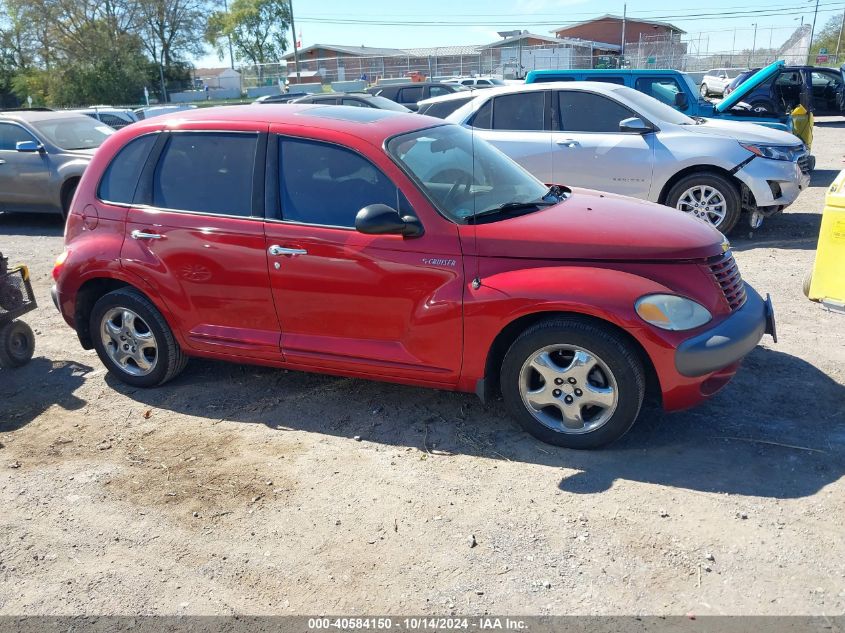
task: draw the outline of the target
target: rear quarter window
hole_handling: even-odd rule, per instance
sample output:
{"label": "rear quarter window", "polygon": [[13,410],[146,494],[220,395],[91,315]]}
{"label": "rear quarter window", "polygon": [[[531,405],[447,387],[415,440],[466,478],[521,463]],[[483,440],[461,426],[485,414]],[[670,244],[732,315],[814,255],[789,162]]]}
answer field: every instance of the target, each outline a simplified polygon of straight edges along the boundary
{"label": "rear quarter window", "polygon": [[132,204],[141,172],[146,162],[150,152],[158,137],[158,134],[149,134],[134,139],[122,148],[112,160],[105,172],[98,186],[97,196],[101,201],[124,204]]}

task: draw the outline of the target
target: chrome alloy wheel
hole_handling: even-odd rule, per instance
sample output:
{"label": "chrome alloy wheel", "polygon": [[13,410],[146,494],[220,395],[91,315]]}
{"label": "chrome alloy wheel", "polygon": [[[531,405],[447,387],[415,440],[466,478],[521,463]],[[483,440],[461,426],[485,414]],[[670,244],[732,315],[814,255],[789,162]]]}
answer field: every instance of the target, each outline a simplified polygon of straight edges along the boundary
{"label": "chrome alloy wheel", "polygon": [[533,417],[543,425],[555,431],[570,434],[582,434],[594,431],[605,424],[614,415],[618,402],[618,389],[616,380],[608,366],[593,353],[577,346],[561,344],[544,347],[528,357],[519,372],[519,391],[524,404]]}
{"label": "chrome alloy wheel", "polygon": [[717,228],[721,225],[727,214],[727,203],[724,195],[717,189],[708,185],[695,185],[682,193],[678,200],[676,207],[679,210],[690,213]]}
{"label": "chrome alloy wheel", "polygon": [[133,376],[145,376],[154,370],[158,359],[158,347],[154,335],[145,321],[135,312],[126,308],[116,307],[107,311],[102,318],[100,332],[105,350],[111,360],[123,371]]}

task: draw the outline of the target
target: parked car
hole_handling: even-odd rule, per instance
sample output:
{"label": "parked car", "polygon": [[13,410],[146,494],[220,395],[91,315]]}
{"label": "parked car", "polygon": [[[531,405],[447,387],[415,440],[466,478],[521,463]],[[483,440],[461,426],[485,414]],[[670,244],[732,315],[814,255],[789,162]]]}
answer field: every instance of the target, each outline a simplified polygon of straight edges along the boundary
{"label": "parked car", "polygon": [[267,95],[256,98],[252,103],[254,104],[289,103],[297,99],[307,96],[312,93],[300,92],[293,93],[284,93],[271,95]]}
{"label": "parked car", "polygon": [[318,94],[308,95],[295,100],[291,103],[312,103],[328,105],[341,105],[357,107],[372,108],[404,112],[411,112],[411,110],[402,105],[384,97],[372,95],[367,93],[320,93]]}
{"label": "parked car", "polygon": [[845,66],[839,69],[805,66],[788,66],[780,62],[762,69],[753,70],[736,78],[741,82],[726,91],[726,98],[716,106],[718,108],[736,107],[741,103],[746,104],[753,112],[765,115],[773,113],[788,112],[800,104],[816,115],[838,115],[845,114]]}
{"label": "parked car", "polygon": [[508,409],[526,429],[544,441],[575,448],[598,447],[623,435],[636,420],[647,389],[660,393],[667,411],[695,405],[725,386],[765,332],[774,332],[771,304],[743,282],[724,237],[710,226],[657,205],[596,192],[545,185],[468,130],[421,116],[371,109],[296,104],[264,111],[248,106],[201,110],[130,126],[106,142],[82,180],[66,229],[65,247],[54,268],[53,300],[86,349],[93,347],[113,376],[135,387],[154,387],[174,378],[192,355],[469,392],[488,399],[500,389]]}
{"label": "parked car", "polygon": [[755,69],[744,70],[731,80],[724,90],[723,97],[728,96],[736,87],[742,83],[752,75],[760,70],[760,68],[753,68]]}
{"label": "parked car", "polygon": [[507,84],[501,79],[490,77],[457,77],[444,80],[444,83],[459,84],[471,89],[480,89],[504,86]]}
{"label": "parked car", "polygon": [[784,131],[792,131],[791,115],[787,112],[771,113],[754,112],[742,107],[719,108],[709,101],[701,97],[696,83],[689,74],[675,70],[655,69],[591,69],[586,70],[538,70],[529,72],[525,80],[525,84],[565,81],[594,81],[626,86],[644,93],[691,117],[717,118],[738,121],[749,121]]}
{"label": "parked car", "polygon": [[472,101],[476,96],[474,92],[462,91],[437,97],[422,100],[418,104],[418,108],[417,113],[437,118],[444,119],[460,107]]}
{"label": "parked car", "polygon": [[197,109],[197,106],[192,104],[166,104],[160,105],[146,106],[133,110],[139,120],[143,120],[167,114],[172,114],[189,110]]}
{"label": "parked car", "polygon": [[120,129],[139,120],[138,117],[132,109],[126,108],[118,108],[110,106],[92,106],[87,108],[74,109],[68,111],[83,114],[101,122],[115,129]]}
{"label": "parked car", "polygon": [[735,77],[744,72],[743,69],[727,68],[719,68],[707,71],[704,75],[701,82],[699,90],[701,97],[705,98],[711,95],[723,95],[726,88]]}
{"label": "parked car", "polygon": [[560,183],[617,193],[665,204],[698,217],[727,234],[746,211],[751,226],[757,228],[765,217],[785,209],[809,183],[809,155],[804,144],[791,134],[747,123],[688,117],[661,102],[624,86],[587,81],[581,82],[541,83],[479,91],[471,102],[454,111],[446,120],[473,128],[476,133],[522,165],[543,182]]}
{"label": "parked car", "polygon": [[0,111],[0,211],[67,214],[79,180],[89,163],[96,148],[114,132],[113,128],[82,114],[68,112],[32,109],[34,110]]}
{"label": "parked car", "polygon": [[378,85],[367,89],[367,93],[389,99],[402,105],[413,111],[417,110],[419,101],[430,98],[468,89],[463,86],[455,84],[424,82],[407,82],[409,83]]}

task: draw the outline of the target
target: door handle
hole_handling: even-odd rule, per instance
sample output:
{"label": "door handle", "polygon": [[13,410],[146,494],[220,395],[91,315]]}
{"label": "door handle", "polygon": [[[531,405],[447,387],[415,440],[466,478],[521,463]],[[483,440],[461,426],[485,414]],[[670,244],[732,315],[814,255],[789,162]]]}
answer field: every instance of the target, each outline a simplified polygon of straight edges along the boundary
{"label": "door handle", "polygon": [[579,142],[573,139],[567,139],[563,140],[556,141],[556,145],[565,146],[570,148],[574,148],[580,146]]}
{"label": "door handle", "polygon": [[278,245],[271,245],[268,249],[268,253],[272,256],[280,256],[285,255],[294,256],[305,255],[307,254],[307,250],[299,248],[290,248],[282,247]]}
{"label": "door handle", "polygon": [[149,233],[137,229],[132,231],[130,235],[132,239],[140,240],[141,239],[162,239],[166,236],[160,234],[154,233]]}

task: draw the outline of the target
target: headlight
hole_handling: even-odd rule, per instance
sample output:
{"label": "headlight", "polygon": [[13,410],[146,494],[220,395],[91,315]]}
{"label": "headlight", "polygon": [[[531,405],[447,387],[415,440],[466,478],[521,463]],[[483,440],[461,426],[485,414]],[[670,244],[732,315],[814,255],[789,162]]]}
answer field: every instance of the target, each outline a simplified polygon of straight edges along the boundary
{"label": "headlight", "polygon": [[794,161],[804,150],[803,145],[770,145],[747,143],[740,142],[739,144],[745,149],[758,156],[775,160]]}
{"label": "headlight", "polygon": [[711,320],[712,316],[707,309],[694,301],[680,296],[663,294],[654,294],[642,297],[636,302],[635,307],[637,313],[644,321],[662,329],[675,331],[690,330],[705,324]]}

